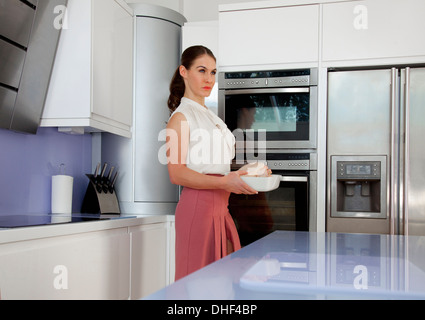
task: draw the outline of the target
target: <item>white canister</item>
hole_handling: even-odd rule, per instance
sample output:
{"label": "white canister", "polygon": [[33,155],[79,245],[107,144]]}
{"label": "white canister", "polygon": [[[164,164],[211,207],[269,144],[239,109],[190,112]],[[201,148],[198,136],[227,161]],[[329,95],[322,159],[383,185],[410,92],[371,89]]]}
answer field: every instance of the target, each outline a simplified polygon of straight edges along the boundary
{"label": "white canister", "polygon": [[52,177],[52,191],[51,206],[51,210],[53,214],[57,213],[64,214],[72,214],[72,207],[73,185],[73,177],[64,175],[58,175]]}

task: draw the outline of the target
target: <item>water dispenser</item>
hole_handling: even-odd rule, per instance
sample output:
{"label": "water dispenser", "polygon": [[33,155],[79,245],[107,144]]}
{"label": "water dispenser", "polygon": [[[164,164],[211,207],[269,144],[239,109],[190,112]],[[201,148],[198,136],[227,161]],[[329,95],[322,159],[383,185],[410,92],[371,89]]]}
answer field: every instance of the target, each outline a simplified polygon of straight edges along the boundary
{"label": "water dispenser", "polygon": [[386,156],[332,156],[331,195],[331,217],[338,217],[387,218],[387,201],[386,160]]}

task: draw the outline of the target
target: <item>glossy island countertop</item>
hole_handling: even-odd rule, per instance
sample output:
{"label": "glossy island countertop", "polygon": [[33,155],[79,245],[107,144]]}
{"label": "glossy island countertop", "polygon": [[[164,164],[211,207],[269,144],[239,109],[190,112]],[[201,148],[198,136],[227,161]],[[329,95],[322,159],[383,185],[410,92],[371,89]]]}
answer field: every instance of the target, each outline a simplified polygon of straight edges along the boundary
{"label": "glossy island countertop", "polygon": [[425,299],[425,237],[358,234],[325,233],[277,231],[221,260],[210,265],[147,297],[147,300],[252,300],[303,299]]}

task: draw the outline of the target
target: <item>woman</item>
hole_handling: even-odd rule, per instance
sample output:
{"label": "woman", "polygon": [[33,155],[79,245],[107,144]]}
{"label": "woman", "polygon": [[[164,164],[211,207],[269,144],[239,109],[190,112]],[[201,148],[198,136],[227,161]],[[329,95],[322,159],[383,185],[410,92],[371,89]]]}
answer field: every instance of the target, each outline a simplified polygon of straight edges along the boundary
{"label": "woman", "polygon": [[176,70],[170,86],[170,95],[168,103],[171,115],[167,128],[168,169],[171,182],[184,187],[175,213],[176,241],[176,280],[181,278],[241,248],[236,228],[227,208],[230,193],[243,194],[258,194],[239,177],[248,173],[241,171],[229,173],[231,161],[234,156],[235,138],[223,121],[205,107],[205,98],[209,96],[215,84],[216,68],[216,60],[213,54],[208,48],[201,46],[192,46],[183,53],[180,67]]}

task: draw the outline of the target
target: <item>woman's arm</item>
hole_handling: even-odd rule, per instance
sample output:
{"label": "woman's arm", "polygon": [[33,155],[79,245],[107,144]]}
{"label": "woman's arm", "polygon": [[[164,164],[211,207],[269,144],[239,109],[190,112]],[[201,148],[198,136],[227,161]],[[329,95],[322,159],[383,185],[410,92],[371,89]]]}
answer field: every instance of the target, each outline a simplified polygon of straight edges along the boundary
{"label": "woman's arm", "polygon": [[189,126],[184,115],[180,113],[176,113],[170,120],[167,126],[167,148],[168,168],[170,180],[173,184],[189,187],[195,189],[221,189],[238,194],[257,194],[258,192],[245,183],[239,176],[247,174],[246,170],[234,172],[222,177],[211,176],[202,174],[190,169],[186,165],[186,161],[190,137],[189,134]]}

